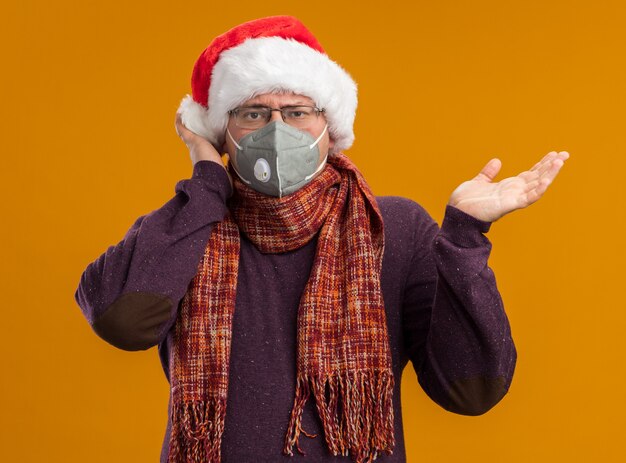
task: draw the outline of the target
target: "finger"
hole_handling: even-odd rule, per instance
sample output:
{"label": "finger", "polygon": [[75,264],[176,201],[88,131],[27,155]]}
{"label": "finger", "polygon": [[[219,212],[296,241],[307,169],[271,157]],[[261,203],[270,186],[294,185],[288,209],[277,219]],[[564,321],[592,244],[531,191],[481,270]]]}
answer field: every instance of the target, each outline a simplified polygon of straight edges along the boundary
{"label": "finger", "polygon": [[556,151],[552,151],[547,154],[529,170],[532,171],[538,171],[554,158],[557,154],[557,152]]}
{"label": "finger", "polygon": [[[555,173],[554,168],[556,162],[560,170],[565,160],[569,157],[569,153],[566,152],[561,152],[556,154],[553,158],[539,169],[538,170],[539,176],[542,177],[547,174],[556,174],[557,170]],[[565,155],[561,154],[565,153]]]}
{"label": "finger", "polygon": [[543,158],[534,165],[530,170],[535,170],[540,166],[551,156],[557,152],[554,151],[550,151],[550,152],[546,154]]}
{"label": "finger", "polygon": [[566,151],[561,151],[557,153],[556,151],[552,151],[545,156],[542,160],[533,166],[530,171],[538,171],[540,175],[550,168],[552,162],[557,159],[560,159],[564,161],[569,158],[570,154]]}
{"label": "finger", "polygon": [[546,183],[550,183],[550,179],[548,179],[544,176],[545,177],[540,177],[536,174],[531,180],[530,178],[524,186],[523,191],[526,193],[530,192],[535,189],[539,187],[542,182]]}
{"label": "finger", "polygon": [[541,176],[537,176],[533,179],[528,181],[526,192],[524,196],[526,205],[520,207],[525,207],[535,202],[540,198],[541,198],[556,176],[564,164],[565,159],[569,159],[569,153],[565,152],[558,152],[559,157],[553,159],[546,168]]}
{"label": "finger", "polygon": [[191,132],[183,122],[182,119],[182,114],[179,112],[177,112],[176,115],[176,125],[181,129]]}
{"label": "finger", "polygon": [[494,181],[493,180],[500,170],[502,165],[501,161],[497,158],[493,158],[485,165],[481,171],[473,180],[480,180],[490,182]]}
{"label": "finger", "polygon": [[528,184],[529,184],[536,181],[539,177],[538,171],[534,171],[530,170],[532,171],[526,171],[522,172],[516,176],[523,180]]}
{"label": "finger", "polygon": [[522,207],[526,207],[531,204],[535,202],[543,196],[549,185],[551,183],[549,179],[538,179],[540,180],[535,181],[533,187],[526,192],[524,196],[525,200],[525,205]]}
{"label": "finger", "polygon": [[528,206],[538,200],[542,196],[553,181],[563,164],[562,159],[556,159],[547,173],[541,177],[529,183],[530,188],[525,195],[527,204]]}
{"label": "finger", "polygon": [[186,127],[182,121],[182,117],[180,113],[177,113],[175,126],[178,136],[187,144],[193,139],[196,134]]}
{"label": "finger", "polygon": [[561,167],[564,163],[566,158],[564,158],[557,154],[556,156],[551,159],[542,166],[536,172],[540,179],[547,175],[555,173],[555,166]]}
{"label": "finger", "polygon": [[178,135],[181,136],[181,132],[184,127],[184,126],[182,122],[182,117],[180,113],[178,112],[176,113],[175,122],[175,128]]}
{"label": "finger", "polygon": [[549,185],[553,180],[556,176],[564,164],[564,160],[557,158],[547,167],[545,171],[540,177],[541,181],[547,180]]}
{"label": "finger", "polygon": [[520,207],[526,207],[532,204],[538,200],[539,199],[540,199],[545,189],[542,190],[537,188],[533,188],[533,189],[527,192],[524,196],[524,204]]}
{"label": "finger", "polygon": [[553,164],[556,158],[552,158],[547,162],[542,165],[537,171],[537,175],[538,175],[540,179],[542,177],[549,171]]}
{"label": "finger", "polygon": [[540,178],[537,176],[536,176],[531,180],[527,181],[526,186],[525,184],[524,191],[527,192],[528,192],[532,190],[537,187],[540,182]]}

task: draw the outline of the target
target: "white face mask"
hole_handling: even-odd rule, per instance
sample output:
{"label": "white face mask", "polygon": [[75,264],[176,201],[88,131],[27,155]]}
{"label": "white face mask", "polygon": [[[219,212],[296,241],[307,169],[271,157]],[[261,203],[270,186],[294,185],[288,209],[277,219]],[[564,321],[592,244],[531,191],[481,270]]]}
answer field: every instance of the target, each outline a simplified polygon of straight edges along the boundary
{"label": "white face mask", "polygon": [[263,127],[246,135],[236,142],[227,128],[227,133],[237,149],[237,154],[232,163],[234,170],[244,183],[257,191],[271,196],[282,197],[298,190],[310,182],[325,167],[328,153],[320,164],[319,159],[320,154],[318,144],[327,129],[327,124],[319,137],[315,139],[307,132],[295,128],[281,121],[272,121]]}

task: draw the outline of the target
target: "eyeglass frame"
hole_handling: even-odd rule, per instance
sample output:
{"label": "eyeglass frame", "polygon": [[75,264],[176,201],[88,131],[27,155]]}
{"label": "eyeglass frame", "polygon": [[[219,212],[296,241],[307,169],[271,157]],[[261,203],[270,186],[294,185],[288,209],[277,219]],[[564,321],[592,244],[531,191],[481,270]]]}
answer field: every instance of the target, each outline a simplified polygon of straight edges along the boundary
{"label": "eyeglass frame", "polygon": [[[325,113],[325,108],[318,108],[317,106],[303,105],[286,105],[279,108],[273,108],[269,106],[263,105],[252,105],[248,106],[240,106],[230,110],[228,112],[229,117],[236,116],[239,111],[243,109],[254,109],[256,108],[269,110],[269,118],[265,122],[265,123],[262,127],[268,124],[271,119],[271,115],[273,111],[280,111],[283,122],[287,123],[285,119],[285,115],[283,112],[285,109],[292,108],[306,107],[314,110],[317,118],[321,113]],[[236,126],[240,128],[247,129],[238,125]],[[237,124],[236,118],[235,119],[235,124]]]}

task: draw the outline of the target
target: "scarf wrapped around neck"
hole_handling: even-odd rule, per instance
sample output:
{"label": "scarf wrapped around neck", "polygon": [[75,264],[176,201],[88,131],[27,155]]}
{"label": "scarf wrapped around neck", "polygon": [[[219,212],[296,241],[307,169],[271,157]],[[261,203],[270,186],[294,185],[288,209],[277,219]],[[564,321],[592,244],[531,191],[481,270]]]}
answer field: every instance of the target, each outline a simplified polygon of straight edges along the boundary
{"label": "scarf wrapped around neck", "polygon": [[172,424],[168,462],[219,463],[221,458],[220,446],[225,422],[233,318],[235,303],[241,232],[263,253],[280,253],[300,248],[319,233],[313,267],[300,301],[297,318],[297,372],[294,404],[286,431],[283,453],[293,455],[293,445],[302,454],[298,441],[301,432],[312,438],[301,426],[302,410],[313,393],[329,451],[334,455],[350,455],[356,463],[369,463],[384,451],[391,455],[395,444],[392,400],[394,381],[387,326],[380,281],[384,243],[383,221],[374,196],[356,166],[342,153],[329,157],[326,168],[305,187],[281,199],[255,192],[233,176],[235,191],[229,203],[229,214],[213,229],[197,272],[181,302],[170,353],[171,416]]}

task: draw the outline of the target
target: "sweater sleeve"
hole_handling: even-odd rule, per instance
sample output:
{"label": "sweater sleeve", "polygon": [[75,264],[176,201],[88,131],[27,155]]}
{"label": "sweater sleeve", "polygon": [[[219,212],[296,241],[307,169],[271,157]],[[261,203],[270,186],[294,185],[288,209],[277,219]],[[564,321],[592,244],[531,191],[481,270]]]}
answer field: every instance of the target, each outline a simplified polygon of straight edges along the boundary
{"label": "sweater sleeve", "polygon": [[178,181],[175,187],[175,196],[160,208],[138,218],[119,243],[110,247],[84,270],[74,297],[94,332],[103,339],[117,348],[132,351],[147,349],[161,342],[175,321],[179,304],[196,272],[213,226],[224,218],[227,212],[226,202],[232,193],[232,187],[224,168],[212,161],[202,160],[195,163],[191,178]]}
{"label": "sweater sleeve", "polygon": [[513,376],[517,355],[509,324],[497,286],[494,273],[488,265],[491,243],[484,234],[489,230],[491,223],[480,220],[448,204],[441,227],[424,211],[425,218],[416,232],[412,267],[407,280],[403,312],[405,345],[418,377],[419,383],[428,396],[446,410],[463,415],[479,415],[485,413],[498,403],[508,391]]}

